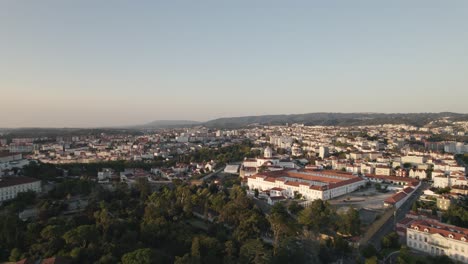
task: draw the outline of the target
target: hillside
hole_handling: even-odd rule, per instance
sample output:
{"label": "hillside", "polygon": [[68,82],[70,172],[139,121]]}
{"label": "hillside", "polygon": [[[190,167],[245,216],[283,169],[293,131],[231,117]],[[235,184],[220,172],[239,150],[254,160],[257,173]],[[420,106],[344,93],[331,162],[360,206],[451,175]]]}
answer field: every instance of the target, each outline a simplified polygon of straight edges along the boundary
{"label": "hillside", "polygon": [[423,126],[432,121],[436,121],[443,118],[447,118],[452,121],[468,121],[468,114],[464,114],[445,112],[440,113],[393,113],[389,114],[375,113],[313,113],[303,114],[281,115],[250,116],[242,117],[220,118],[206,122],[204,125],[210,127],[223,127],[230,128],[247,126],[251,124],[272,125],[279,125],[287,123],[302,123],[306,125],[331,125],[342,126],[365,125],[394,124],[405,124],[417,126]]}

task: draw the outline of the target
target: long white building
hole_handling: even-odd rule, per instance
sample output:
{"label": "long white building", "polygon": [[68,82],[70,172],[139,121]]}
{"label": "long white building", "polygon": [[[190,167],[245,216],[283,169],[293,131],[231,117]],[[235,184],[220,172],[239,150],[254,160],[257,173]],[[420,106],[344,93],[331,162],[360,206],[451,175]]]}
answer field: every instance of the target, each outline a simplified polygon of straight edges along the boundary
{"label": "long white building", "polygon": [[280,189],[284,197],[294,197],[295,193],[300,193],[305,199],[310,200],[320,199],[325,200],[331,199],[354,191],[365,185],[366,181],[362,178],[351,174],[339,171],[327,171],[305,170],[299,170],[292,169],[288,170],[274,171],[260,173],[247,177],[247,184],[250,190],[257,189],[261,191],[268,191],[274,188],[276,190]]}
{"label": "long white building", "polygon": [[4,201],[10,200],[16,198],[17,194],[22,192],[26,192],[30,190],[37,192],[41,192],[41,181],[37,179],[28,177],[0,177],[0,203]]}
{"label": "long white building", "polygon": [[435,256],[440,255],[446,255],[455,261],[459,261],[464,263],[468,263],[468,229],[458,227],[444,224],[434,220],[417,220],[407,227],[407,246],[412,249],[424,252]]}

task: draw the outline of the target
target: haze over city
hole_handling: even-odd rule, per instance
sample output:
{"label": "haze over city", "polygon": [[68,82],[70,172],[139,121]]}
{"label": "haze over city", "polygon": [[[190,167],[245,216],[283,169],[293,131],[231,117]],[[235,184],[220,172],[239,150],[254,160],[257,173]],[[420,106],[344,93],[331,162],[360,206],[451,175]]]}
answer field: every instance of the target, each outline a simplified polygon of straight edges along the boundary
{"label": "haze over city", "polygon": [[468,55],[466,51],[468,44],[468,4],[462,0],[441,4],[435,1],[421,1],[409,4],[404,1],[381,4],[363,0],[359,4],[316,3],[298,2],[287,6],[283,1],[236,1],[232,4],[213,1],[184,2],[176,1],[86,1],[1,1],[0,6],[0,84],[1,90],[0,127],[97,127],[141,124],[160,119],[178,119],[204,121],[219,117],[320,112],[439,112],[446,111],[466,113]]}

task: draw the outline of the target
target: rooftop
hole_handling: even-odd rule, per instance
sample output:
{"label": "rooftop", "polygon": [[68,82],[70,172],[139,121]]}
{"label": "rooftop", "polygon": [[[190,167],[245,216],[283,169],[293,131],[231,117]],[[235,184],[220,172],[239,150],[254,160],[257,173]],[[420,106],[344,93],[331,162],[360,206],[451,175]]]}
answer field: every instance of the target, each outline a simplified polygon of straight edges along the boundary
{"label": "rooftop", "polygon": [[26,177],[2,177],[4,178],[0,178],[0,188],[3,188],[18,185],[30,183],[40,181],[40,180],[34,178]]}

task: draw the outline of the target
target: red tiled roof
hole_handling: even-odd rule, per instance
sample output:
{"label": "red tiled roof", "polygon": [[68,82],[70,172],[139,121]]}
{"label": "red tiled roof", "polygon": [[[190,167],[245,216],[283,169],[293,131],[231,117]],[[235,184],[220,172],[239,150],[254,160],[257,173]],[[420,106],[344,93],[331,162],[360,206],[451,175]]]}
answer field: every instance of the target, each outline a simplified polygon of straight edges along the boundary
{"label": "red tiled roof", "polygon": [[427,232],[431,234],[438,234],[445,237],[457,240],[462,240],[463,237],[466,243],[468,239],[468,229],[463,228],[455,226],[449,225],[444,224],[437,221],[416,220],[411,224],[410,228],[417,229],[422,232]]}
{"label": "red tiled roof", "polygon": [[414,189],[410,187],[407,187],[403,189],[403,193],[404,191],[407,195],[408,194],[414,191]]}
{"label": "red tiled roof", "polygon": [[[337,188],[349,184],[365,180],[357,176],[352,175],[351,173],[347,173],[339,171],[320,171],[304,170],[296,171],[292,169],[285,169],[287,170],[264,172],[249,177],[252,178],[261,178],[265,181],[272,182],[281,181],[288,185],[293,186],[299,187],[299,185],[303,185],[307,186],[311,189],[319,190],[323,190]],[[322,182],[327,185],[322,186],[314,185],[306,181],[313,181]],[[290,181],[281,177],[288,177],[298,179],[298,181]],[[326,177],[328,176],[333,176],[338,178]]]}
{"label": "red tiled roof", "polygon": [[406,226],[408,224],[413,221],[415,220],[411,218],[406,217],[408,218],[405,218],[398,222],[398,224],[402,224]]}
{"label": "red tiled roof", "polygon": [[375,178],[385,180],[394,181],[398,181],[403,182],[401,181],[408,182],[419,182],[418,180],[413,178],[409,178],[393,176],[378,175],[370,174],[366,174],[366,177],[369,178]]}
{"label": "red tiled roof", "polygon": [[269,190],[281,191],[285,190],[283,188],[275,187],[273,188],[272,188]]}
{"label": "red tiled roof", "polygon": [[18,185],[30,183],[40,181],[40,180],[34,178],[26,177],[2,177],[0,181],[0,188],[8,187]]}
{"label": "red tiled roof", "polygon": [[398,192],[398,193],[390,197],[385,200],[385,203],[390,204],[395,204],[403,199],[407,196],[407,194],[403,192]]}
{"label": "red tiled roof", "polygon": [[0,158],[5,157],[14,156],[19,154],[21,153],[9,152],[0,152]]}

